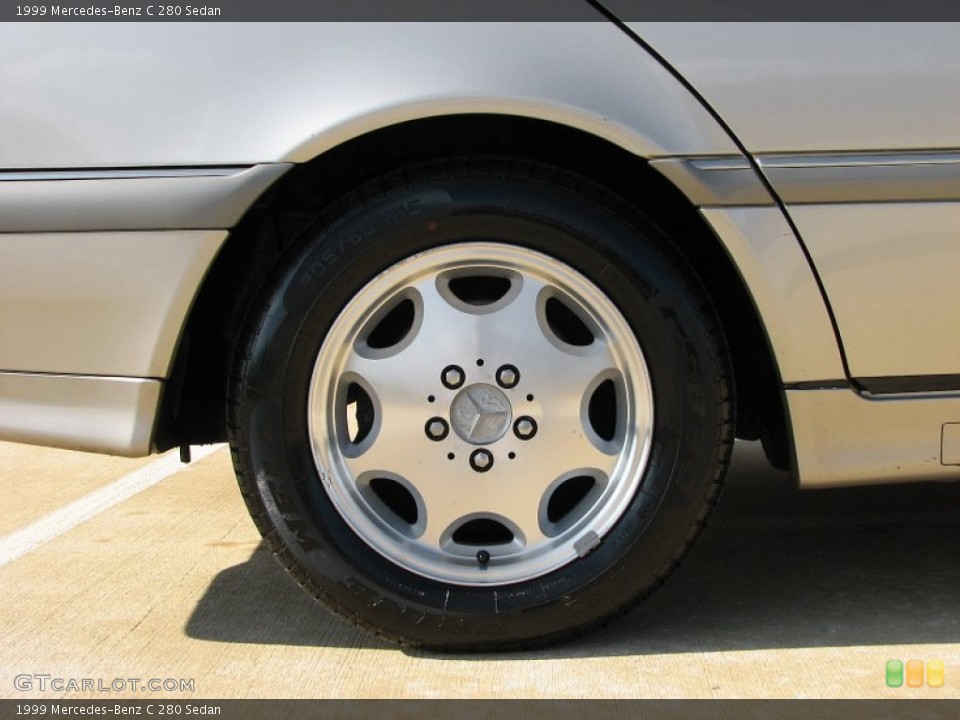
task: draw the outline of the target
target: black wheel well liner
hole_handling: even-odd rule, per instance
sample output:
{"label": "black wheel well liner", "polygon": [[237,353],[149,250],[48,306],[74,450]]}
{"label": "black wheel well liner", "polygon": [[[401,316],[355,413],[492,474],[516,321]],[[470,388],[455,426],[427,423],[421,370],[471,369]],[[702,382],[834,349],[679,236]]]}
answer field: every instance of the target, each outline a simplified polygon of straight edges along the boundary
{"label": "black wheel well liner", "polygon": [[410,121],[355,138],[291,170],[264,194],[232,231],[198,293],[182,335],[169,381],[165,385],[154,443],[158,451],[185,444],[220,442],[226,438],[226,398],[232,360],[241,337],[246,312],[286,246],[295,240],[318,211],[361,183],[411,163],[453,156],[490,155],[517,157],[558,165],[604,185],[639,207],[668,233],[703,282],[719,316],[731,350],[737,394],[737,437],[762,440],[769,459],[778,467],[789,468],[791,451],[779,372],[758,313],[731,259],[695,208],[671,183],[649,166],[645,160],[587,132],[540,120],[502,115],[453,115]]}

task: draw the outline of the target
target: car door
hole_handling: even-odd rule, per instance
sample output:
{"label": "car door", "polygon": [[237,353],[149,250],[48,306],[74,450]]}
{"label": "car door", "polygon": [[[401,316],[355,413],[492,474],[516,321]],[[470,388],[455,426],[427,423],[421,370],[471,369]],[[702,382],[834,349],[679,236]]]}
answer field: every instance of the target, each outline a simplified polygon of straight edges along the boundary
{"label": "car door", "polygon": [[960,325],[953,320],[960,297],[960,152],[960,24],[905,23],[627,23],[631,28],[699,93],[747,150],[784,206],[814,266],[835,321],[851,377],[863,389],[873,394],[960,390]]}

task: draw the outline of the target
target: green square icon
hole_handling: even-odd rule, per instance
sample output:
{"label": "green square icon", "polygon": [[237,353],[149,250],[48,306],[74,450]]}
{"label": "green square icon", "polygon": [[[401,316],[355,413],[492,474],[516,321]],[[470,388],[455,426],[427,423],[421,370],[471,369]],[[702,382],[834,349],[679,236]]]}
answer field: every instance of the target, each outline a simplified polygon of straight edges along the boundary
{"label": "green square icon", "polygon": [[886,683],[888,687],[901,687],[904,682],[904,665],[902,661],[897,659],[892,659],[887,661],[886,666]]}

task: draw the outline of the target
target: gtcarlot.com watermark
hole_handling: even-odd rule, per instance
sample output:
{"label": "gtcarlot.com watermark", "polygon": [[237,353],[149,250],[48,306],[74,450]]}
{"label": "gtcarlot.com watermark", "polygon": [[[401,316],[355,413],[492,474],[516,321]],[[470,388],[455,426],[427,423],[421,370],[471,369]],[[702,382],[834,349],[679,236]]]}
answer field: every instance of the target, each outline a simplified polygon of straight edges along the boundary
{"label": "gtcarlot.com watermark", "polygon": [[195,680],[182,678],[140,678],[130,677],[126,678],[116,677],[111,679],[83,677],[60,677],[47,674],[18,674],[14,679],[15,689],[22,692],[42,691],[67,692],[95,692],[99,693],[120,692],[168,692],[172,693],[195,692]]}

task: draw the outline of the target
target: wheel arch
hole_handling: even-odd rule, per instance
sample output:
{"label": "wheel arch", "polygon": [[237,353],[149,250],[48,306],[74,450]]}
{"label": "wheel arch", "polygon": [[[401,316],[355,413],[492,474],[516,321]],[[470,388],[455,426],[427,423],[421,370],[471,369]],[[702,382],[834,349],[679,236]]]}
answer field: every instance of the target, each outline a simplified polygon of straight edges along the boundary
{"label": "wheel arch", "polygon": [[738,438],[762,438],[769,457],[779,467],[788,467],[791,451],[779,372],[762,320],[737,269],[722,244],[687,197],[643,158],[607,139],[580,128],[534,118],[497,114],[451,114],[419,119],[379,128],[334,146],[291,170],[254,204],[232,232],[207,275],[186,322],[162,401],[154,443],[159,451],[177,445],[223,441],[226,433],[225,406],[232,360],[248,309],[286,247],[295,241],[312,215],[341,195],[371,179],[410,163],[464,155],[493,155],[515,157],[553,164],[587,177],[618,193],[654,219],[670,236],[705,285],[730,345],[738,397]]}

